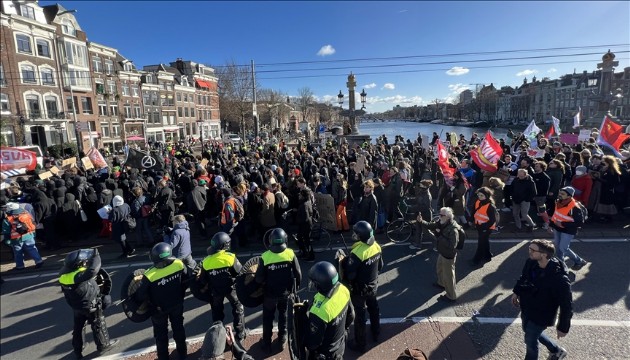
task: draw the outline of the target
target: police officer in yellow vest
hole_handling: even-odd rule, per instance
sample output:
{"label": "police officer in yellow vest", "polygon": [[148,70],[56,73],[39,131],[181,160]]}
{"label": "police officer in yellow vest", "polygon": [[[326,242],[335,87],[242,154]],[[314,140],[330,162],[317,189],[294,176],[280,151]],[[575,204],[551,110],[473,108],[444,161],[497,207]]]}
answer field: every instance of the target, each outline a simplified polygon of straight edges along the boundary
{"label": "police officer in yellow vest", "polygon": [[375,242],[373,230],[370,224],[365,221],[359,221],[353,227],[353,238],[354,242],[350,255],[345,263],[345,276],[349,285],[353,304],[356,314],[354,325],[354,342],[349,344],[350,348],[361,353],[365,351],[366,343],[366,309],[370,317],[370,323],[373,341],[377,341],[380,333],[380,322],[378,301],[376,296],[378,283],[378,274],[383,267],[383,263],[381,247]]}
{"label": "police officer in yellow vest", "polygon": [[218,232],[212,237],[210,246],[208,249],[209,256],[203,259],[200,276],[200,280],[202,285],[208,284],[211,291],[212,298],[211,309],[213,322],[224,320],[224,299],[227,298],[232,307],[233,323],[237,338],[242,341],[245,337],[244,322],[244,308],[237,296],[234,285],[236,277],[241,270],[242,266],[235,254],[229,252],[231,240],[230,236],[224,232]]}
{"label": "police officer in yellow vest", "polygon": [[309,271],[310,288],[311,284],[316,288],[317,292],[313,299],[313,304],[309,311],[309,323],[304,345],[310,352],[313,359],[339,360],[343,359],[347,331],[354,319],[355,315],[348,288],[340,282],[336,268],[329,262],[322,261],[315,264]]}
{"label": "police officer in yellow vest", "polygon": [[103,308],[111,302],[111,298],[103,300],[95,278],[101,267],[101,259],[97,249],[81,249],[70,252],[65,258],[64,265],[60,271],[59,281],[62,291],[67,302],[74,311],[74,326],[72,336],[72,345],[76,359],[83,359],[82,352],[84,348],[84,329],[86,322],[90,324],[97,349],[101,354],[110,350],[118,343],[118,339],[110,341],[107,327],[103,313]]}
{"label": "police officer in yellow vest", "polygon": [[268,250],[261,255],[261,262],[257,269],[255,277],[257,283],[264,284],[263,317],[263,335],[261,341],[262,349],[267,352],[271,352],[271,341],[273,325],[276,309],[278,313],[278,337],[282,349],[286,347],[287,337],[287,313],[288,299],[295,286],[301,282],[301,271],[299,262],[292,249],[287,247],[287,234],[282,228],[276,228],[271,231],[269,238],[270,245]]}
{"label": "police officer in yellow vest", "polygon": [[156,343],[158,360],[169,360],[168,341],[168,322],[170,321],[179,359],[185,359],[187,355],[186,337],[183,322],[183,307],[188,269],[182,261],[172,256],[172,248],[168,243],[160,242],[153,246],[150,253],[150,258],[154,266],[146,270],[138,288],[132,296],[136,302],[141,303],[148,300],[151,306],[154,336]]}

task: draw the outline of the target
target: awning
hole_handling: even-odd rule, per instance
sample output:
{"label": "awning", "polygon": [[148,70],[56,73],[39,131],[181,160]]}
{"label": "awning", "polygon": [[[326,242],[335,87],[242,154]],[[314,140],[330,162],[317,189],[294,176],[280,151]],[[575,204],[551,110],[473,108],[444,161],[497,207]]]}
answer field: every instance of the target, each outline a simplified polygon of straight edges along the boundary
{"label": "awning", "polygon": [[210,89],[211,86],[210,82],[203,80],[201,80],[197,79],[196,82],[199,87]]}

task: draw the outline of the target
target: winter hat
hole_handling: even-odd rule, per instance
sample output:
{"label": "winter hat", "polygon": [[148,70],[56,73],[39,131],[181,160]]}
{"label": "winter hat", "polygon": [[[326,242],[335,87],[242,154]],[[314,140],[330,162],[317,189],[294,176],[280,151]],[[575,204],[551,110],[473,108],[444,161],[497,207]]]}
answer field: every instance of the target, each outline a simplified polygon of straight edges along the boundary
{"label": "winter hat", "polygon": [[199,180],[198,183],[198,184],[202,186],[205,185],[206,185],[207,181],[202,179],[203,180]]}
{"label": "winter hat", "polygon": [[212,325],[208,330],[205,335],[201,350],[201,358],[206,359],[214,359],[222,355],[225,351],[227,335],[225,327],[221,321],[215,321]]}
{"label": "winter hat", "polygon": [[580,173],[584,174],[588,171],[587,170],[586,166],[580,165],[581,166],[577,166],[575,170],[577,172],[575,173],[582,172]]}
{"label": "winter hat", "polygon": [[620,152],[621,158],[622,161],[626,161],[626,160],[630,159],[630,151],[626,150],[624,150]]}
{"label": "winter hat", "polygon": [[113,198],[112,203],[113,207],[117,207],[123,205],[124,203],[124,199],[119,195],[117,195]]}
{"label": "winter hat", "polygon": [[219,175],[214,178],[215,184],[222,184],[224,181],[223,177]]}
{"label": "winter hat", "polygon": [[575,193],[575,189],[573,187],[569,186],[559,189],[562,191],[566,193],[571,197],[573,197]]}
{"label": "winter hat", "polygon": [[6,211],[13,211],[19,209],[19,204],[14,202],[8,202],[6,205]]}
{"label": "winter hat", "polygon": [[258,185],[254,182],[252,182],[250,187],[250,191],[252,192],[256,190],[258,187]]}

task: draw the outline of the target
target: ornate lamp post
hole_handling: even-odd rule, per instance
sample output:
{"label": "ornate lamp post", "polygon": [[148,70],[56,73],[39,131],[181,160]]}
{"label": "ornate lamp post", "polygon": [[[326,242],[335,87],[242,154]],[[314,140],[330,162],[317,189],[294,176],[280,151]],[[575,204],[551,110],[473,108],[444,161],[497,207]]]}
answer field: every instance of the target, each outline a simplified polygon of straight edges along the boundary
{"label": "ornate lamp post", "polygon": [[195,122],[198,124],[199,135],[200,135],[201,150],[203,153],[203,128],[202,124],[205,122],[201,119],[200,119]]}

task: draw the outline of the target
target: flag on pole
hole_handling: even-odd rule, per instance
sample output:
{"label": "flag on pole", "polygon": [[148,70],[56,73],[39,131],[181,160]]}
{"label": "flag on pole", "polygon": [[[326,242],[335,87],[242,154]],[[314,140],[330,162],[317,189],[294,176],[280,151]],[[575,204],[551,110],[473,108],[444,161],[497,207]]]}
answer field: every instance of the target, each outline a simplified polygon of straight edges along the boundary
{"label": "flag on pole", "polygon": [[578,110],[577,114],[574,116],[573,121],[573,128],[577,128],[580,126],[581,116],[581,107],[579,107]]}
{"label": "flag on pole", "polygon": [[598,145],[605,146],[612,150],[616,157],[622,157],[619,151],[622,144],[628,139],[630,139],[630,134],[625,134],[623,130],[622,126],[614,122],[606,115],[603,120],[600,128],[599,135],[597,141]]}
{"label": "flag on pole", "polygon": [[448,153],[446,149],[439,140],[436,142],[437,146],[437,164],[441,169],[444,176],[445,181],[450,185],[452,185],[455,169],[450,167],[448,160]]}
{"label": "flag on pole", "polygon": [[535,124],[535,120],[532,120],[528,126],[524,131],[523,134],[528,141],[529,141],[532,148],[537,147],[537,136],[541,131],[541,129]]}
{"label": "flag on pole", "polygon": [[488,131],[481,143],[476,149],[470,151],[470,155],[473,161],[484,171],[493,172],[497,171],[497,163],[503,153],[503,151],[499,143],[491,135],[489,131]]}
{"label": "flag on pole", "polygon": [[555,136],[557,137],[561,135],[560,126],[560,120],[552,116],[552,124],[549,129],[545,136],[547,139],[551,139],[551,137]]}
{"label": "flag on pole", "polygon": [[133,168],[149,170],[147,169],[161,170],[165,169],[164,160],[161,155],[157,154],[152,154],[144,152],[131,148],[125,162],[125,166],[129,166]]}

